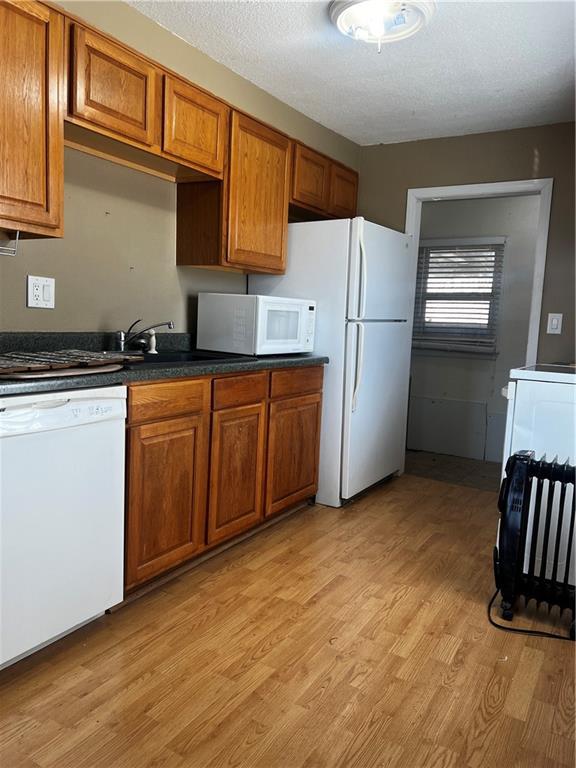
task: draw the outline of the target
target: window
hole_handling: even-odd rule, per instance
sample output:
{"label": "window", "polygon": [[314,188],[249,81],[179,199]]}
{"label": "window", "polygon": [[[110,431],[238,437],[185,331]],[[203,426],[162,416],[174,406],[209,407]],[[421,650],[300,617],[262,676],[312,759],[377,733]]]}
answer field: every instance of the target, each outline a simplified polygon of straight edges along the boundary
{"label": "window", "polygon": [[414,346],[457,351],[494,353],[496,349],[496,337],[505,237],[473,240],[422,241],[419,253],[413,338]]}

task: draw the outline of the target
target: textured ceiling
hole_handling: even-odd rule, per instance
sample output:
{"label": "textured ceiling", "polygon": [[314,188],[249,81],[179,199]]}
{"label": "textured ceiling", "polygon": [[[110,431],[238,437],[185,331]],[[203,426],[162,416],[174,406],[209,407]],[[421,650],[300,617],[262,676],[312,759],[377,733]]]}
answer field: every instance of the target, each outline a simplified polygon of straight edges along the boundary
{"label": "textured ceiling", "polygon": [[314,120],[363,145],[403,141],[530,126],[572,120],[574,112],[574,6],[572,2],[453,2],[442,0],[430,25],[411,39],[384,46],[381,55],[372,47],[341,36],[328,20],[328,2],[277,0],[187,0],[130,0],[132,6],[215,59]]}

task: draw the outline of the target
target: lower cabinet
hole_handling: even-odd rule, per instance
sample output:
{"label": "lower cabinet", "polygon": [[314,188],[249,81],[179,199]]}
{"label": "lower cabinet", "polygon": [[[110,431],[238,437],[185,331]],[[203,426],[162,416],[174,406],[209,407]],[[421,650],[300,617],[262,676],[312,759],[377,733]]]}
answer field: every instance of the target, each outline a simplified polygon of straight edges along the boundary
{"label": "lower cabinet", "polygon": [[265,451],[266,423],[266,403],[257,404],[213,412],[212,422],[211,459],[207,542],[214,544],[229,538],[257,524],[262,518],[262,505]]}
{"label": "lower cabinet", "polygon": [[209,440],[209,414],[198,414],[132,427],[129,431],[128,460],[128,494],[126,544],[126,587],[129,589],[183,562],[199,552],[204,547]]}
{"label": "lower cabinet", "polygon": [[131,385],[128,394],[128,439],[126,549],[126,587],[128,591],[250,528],[314,495],[317,489],[323,369],[321,365],[254,372],[231,376],[203,377]]}
{"label": "lower cabinet", "polygon": [[265,515],[271,516],[315,494],[317,489],[321,409],[321,392],[309,395],[272,402],[270,406]]}

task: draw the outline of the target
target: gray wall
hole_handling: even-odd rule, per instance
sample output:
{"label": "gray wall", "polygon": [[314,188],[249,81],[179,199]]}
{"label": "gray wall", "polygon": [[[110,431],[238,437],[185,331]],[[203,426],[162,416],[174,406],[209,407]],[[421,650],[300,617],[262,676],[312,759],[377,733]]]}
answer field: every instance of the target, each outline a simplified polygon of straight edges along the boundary
{"label": "gray wall", "polygon": [[[360,212],[369,219],[396,229],[405,230],[406,191],[411,188],[554,177],[554,184],[538,355],[540,362],[574,361],[575,290],[574,251],[574,122],[531,128],[362,148],[360,168]],[[560,336],[545,335],[546,315],[550,312],[564,312],[564,330]]]}
{"label": "gray wall", "polygon": [[442,238],[503,236],[507,238],[504,257],[496,355],[490,357],[417,349],[413,350],[410,412],[408,442],[409,448],[497,461],[501,461],[507,401],[501,396],[501,388],[507,384],[509,369],[525,364],[533,273],[537,216],[539,202],[537,197],[514,197],[425,203],[422,208],[421,238]]}

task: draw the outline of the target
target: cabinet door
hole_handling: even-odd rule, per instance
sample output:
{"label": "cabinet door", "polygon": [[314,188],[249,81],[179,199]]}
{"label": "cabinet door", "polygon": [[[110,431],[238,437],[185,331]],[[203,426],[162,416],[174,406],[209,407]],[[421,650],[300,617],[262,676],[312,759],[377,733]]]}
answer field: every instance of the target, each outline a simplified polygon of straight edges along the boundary
{"label": "cabinet door", "polygon": [[129,438],[128,491],[126,542],[126,585],[128,589],[183,562],[200,551],[203,546],[206,508],[209,414],[191,416],[148,424],[130,429]]}
{"label": "cabinet door", "polygon": [[294,144],[292,191],[292,201],[297,204],[302,204],[313,207],[322,211],[327,211],[329,203],[329,192],[331,163],[329,159],[299,144]]}
{"label": "cabinet door", "polygon": [[63,39],[64,19],[56,12],[36,2],[0,2],[0,227],[49,234],[61,234],[63,199],[63,130],[64,108],[63,67]]}
{"label": "cabinet door", "polygon": [[266,504],[265,515],[270,516],[314,495],[317,489],[321,408],[321,393],[314,394],[270,403],[267,469]]}
{"label": "cabinet door", "polygon": [[257,271],[283,272],[285,267],[289,194],[289,164],[290,154],[289,139],[283,135],[242,114],[234,112],[232,116],[229,197],[229,228],[228,261],[234,265]]}
{"label": "cabinet door", "polygon": [[101,36],[77,25],[73,26],[72,99],[71,111],[73,115],[113,133],[149,146],[156,144],[160,115],[160,106],[157,100],[159,73],[150,63]]}
{"label": "cabinet door", "polygon": [[262,497],[264,472],[265,424],[266,404],[246,406],[214,412],[212,426],[211,468],[208,527],[208,543],[213,544],[231,537],[259,522],[262,517]]}
{"label": "cabinet door", "polygon": [[222,173],[227,145],[230,110],[224,103],[190,85],[166,74],[164,81],[164,117],[163,150],[171,155],[200,166]]}
{"label": "cabinet door", "polygon": [[358,175],[355,171],[333,163],[331,169],[330,192],[330,199],[329,212],[335,216],[343,218],[355,217],[357,206]]}

